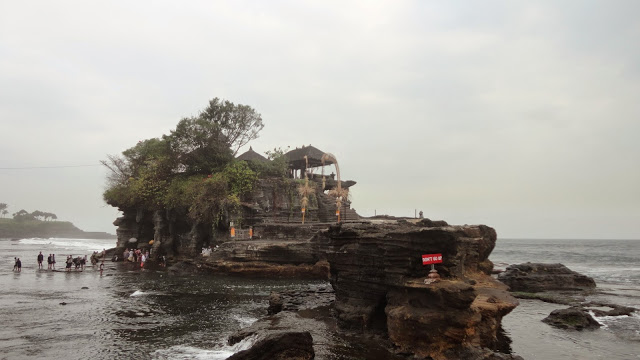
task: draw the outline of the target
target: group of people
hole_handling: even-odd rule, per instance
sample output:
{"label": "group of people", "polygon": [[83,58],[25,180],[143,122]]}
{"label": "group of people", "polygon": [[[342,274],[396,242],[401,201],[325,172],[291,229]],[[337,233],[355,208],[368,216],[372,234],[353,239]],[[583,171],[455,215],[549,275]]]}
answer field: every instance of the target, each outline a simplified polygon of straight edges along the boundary
{"label": "group of people", "polygon": [[[68,255],[65,262],[66,264],[66,271],[71,271],[72,266],[75,266],[75,270],[84,270],[87,260],[87,256],[82,257],[78,256],[74,258],[73,255]],[[56,262],[55,254],[49,254],[47,258],[48,270],[56,270],[55,266]],[[22,265],[20,258],[14,256],[14,266],[13,271],[20,272]],[[40,250],[37,259],[38,269],[43,269],[44,256]]]}
{"label": "group of people", "polygon": [[[123,261],[128,261],[138,265],[143,269],[145,264],[150,258],[150,251],[148,250],[143,251],[139,249],[129,249],[125,248],[123,255]],[[158,264],[162,267],[166,267],[166,259],[164,255],[160,256],[158,253],[157,256]],[[113,261],[118,261],[118,256],[114,255]]]}
{"label": "group of people", "polygon": [[149,259],[150,254],[149,250],[143,251],[139,249],[125,249],[123,253],[123,257],[124,261],[128,261],[134,263],[139,263],[141,268],[144,267],[145,262]]}

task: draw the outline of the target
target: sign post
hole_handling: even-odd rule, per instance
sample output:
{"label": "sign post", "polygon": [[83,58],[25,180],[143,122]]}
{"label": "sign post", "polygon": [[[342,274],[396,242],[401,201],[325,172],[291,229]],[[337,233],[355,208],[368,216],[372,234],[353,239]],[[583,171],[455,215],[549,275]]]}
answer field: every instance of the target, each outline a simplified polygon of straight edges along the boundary
{"label": "sign post", "polygon": [[427,277],[424,281],[425,284],[429,284],[434,283],[440,281],[440,277],[435,268],[435,264],[442,263],[442,253],[436,254],[422,254],[422,261],[423,265],[431,265],[431,269]]}

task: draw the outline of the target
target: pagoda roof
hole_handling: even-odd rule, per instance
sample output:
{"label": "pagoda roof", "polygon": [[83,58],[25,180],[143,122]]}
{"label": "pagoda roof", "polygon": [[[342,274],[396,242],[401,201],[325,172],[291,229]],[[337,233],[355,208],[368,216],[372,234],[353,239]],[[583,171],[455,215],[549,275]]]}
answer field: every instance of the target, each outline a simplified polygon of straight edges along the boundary
{"label": "pagoda roof", "polygon": [[[290,168],[299,169],[304,168],[306,164],[304,156],[307,156],[308,162],[308,167],[318,167],[323,165],[321,159],[325,152],[318,149],[310,145],[308,146],[302,146],[301,148],[297,148],[286,153],[284,155],[288,162]],[[330,165],[334,163],[330,160],[326,160],[324,165]]]}
{"label": "pagoda roof", "polygon": [[256,152],[250,146],[250,149],[237,157],[236,159],[238,160],[251,161],[257,161],[268,162],[269,160],[262,155]]}

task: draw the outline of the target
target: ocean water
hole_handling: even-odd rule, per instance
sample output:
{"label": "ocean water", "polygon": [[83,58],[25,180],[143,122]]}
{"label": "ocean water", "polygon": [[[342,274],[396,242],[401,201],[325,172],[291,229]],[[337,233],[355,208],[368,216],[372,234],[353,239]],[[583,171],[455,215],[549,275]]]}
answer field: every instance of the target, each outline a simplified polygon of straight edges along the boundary
{"label": "ocean water", "polygon": [[[597,292],[585,300],[630,306],[640,309],[640,240],[569,240],[499,239],[490,257],[496,268],[504,268],[509,265],[527,262],[562,263],[572,270],[593,277],[597,286]],[[585,331],[575,331],[556,329],[540,321],[552,311],[568,306],[546,303],[536,300],[520,300],[520,305],[510,314],[503,319],[503,327],[512,340],[511,349],[516,353],[526,359],[640,359],[640,313],[634,313],[630,316],[604,317],[595,317],[603,325],[600,329]]]}
{"label": "ocean water", "polygon": [[[36,256],[40,250],[46,256],[56,252],[57,268],[62,271],[66,255],[87,255],[115,245],[113,240],[73,239],[0,239],[0,318],[5,324],[0,330],[0,359],[120,359],[128,358],[151,359],[223,359],[251,345],[253,338],[230,347],[226,342],[229,335],[266,315],[267,299],[271,291],[302,290],[310,284],[323,284],[319,281],[249,279],[218,276],[174,275],[162,269],[141,269],[131,264],[106,262],[103,274],[90,266],[83,272],[50,271],[37,269]],[[562,262],[570,268],[594,277],[600,291],[593,299],[640,308],[640,241],[564,240],[516,240],[500,239],[491,257],[498,267],[529,261],[542,262]],[[512,350],[527,359],[640,359],[640,318],[637,314],[631,317],[597,318],[604,326],[598,330],[578,332],[555,329],[539,321],[552,311],[564,306],[523,299],[521,305],[503,319],[504,328],[512,340]],[[377,359],[375,351],[367,351],[367,346],[347,341],[334,334],[326,333],[327,342],[316,359]],[[21,258],[23,265],[20,274],[12,271],[15,256]]]}

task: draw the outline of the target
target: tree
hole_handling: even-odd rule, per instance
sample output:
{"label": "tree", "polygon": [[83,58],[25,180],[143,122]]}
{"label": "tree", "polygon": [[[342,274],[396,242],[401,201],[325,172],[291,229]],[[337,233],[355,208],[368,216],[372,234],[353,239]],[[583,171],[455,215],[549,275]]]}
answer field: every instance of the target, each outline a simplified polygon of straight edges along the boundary
{"label": "tree", "polygon": [[8,211],[5,209],[1,211],[0,214],[1,214],[3,218],[8,214]]}
{"label": "tree", "polygon": [[229,101],[216,98],[209,101],[209,106],[202,111],[199,118],[215,125],[224,137],[227,147],[231,149],[234,157],[240,148],[245,145],[250,141],[256,139],[264,126],[262,122],[261,115],[249,106],[240,104],[236,105]]}
{"label": "tree", "polygon": [[261,116],[248,106],[214,98],[198,116],[182,118],[169,134],[161,137],[140,141],[133,147],[124,151],[121,156],[108,155],[101,163],[110,170],[107,180],[107,188],[103,194],[104,200],[110,205],[123,208],[172,209],[180,208],[188,211],[190,217],[199,222],[217,222],[240,205],[240,197],[251,189],[257,177],[255,172],[244,163],[234,163],[234,156],[238,149],[251,140],[257,138],[259,132],[263,127]]}
{"label": "tree", "polygon": [[22,221],[33,220],[35,219],[33,215],[27,212],[27,211],[23,209],[13,214],[13,219],[17,221]]}
{"label": "tree", "polygon": [[6,210],[8,207],[9,206],[5,203],[0,203],[0,214],[4,215],[2,217],[8,213],[8,211]]}

